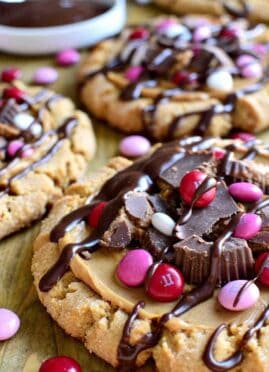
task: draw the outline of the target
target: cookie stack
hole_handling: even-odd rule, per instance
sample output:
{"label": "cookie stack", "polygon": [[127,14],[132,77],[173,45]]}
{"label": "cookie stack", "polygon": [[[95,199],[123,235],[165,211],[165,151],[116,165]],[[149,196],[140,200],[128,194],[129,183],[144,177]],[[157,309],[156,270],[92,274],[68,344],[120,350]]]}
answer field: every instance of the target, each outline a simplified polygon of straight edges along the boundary
{"label": "cookie stack", "polygon": [[[42,216],[47,208],[52,207],[34,243],[32,271],[38,296],[51,316],[67,333],[83,342],[86,348],[120,371],[133,371],[140,367],[163,372],[190,371],[225,371],[260,372],[269,370],[267,347],[269,340],[269,165],[269,148],[253,134],[269,128],[269,31],[266,25],[251,22],[269,19],[267,3],[262,13],[259,1],[239,2],[236,7],[227,2],[187,1],[155,1],[178,13],[200,12],[210,15],[165,16],[152,19],[145,23],[127,27],[122,33],[95,46],[87,55],[78,72],[78,96],[90,115],[131,136],[122,141],[120,149],[123,156],[114,157],[97,173],[75,182],[86,169],[87,161],[94,155],[95,143],[90,121],[85,113],[76,110],[70,100],[49,90],[32,88],[17,82],[2,84],[0,107],[1,204],[3,219],[0,231],[1,238],[26,226]],[[40,372],[62,371],[62,366],[80,372],[80,366],[67,357],[57,357],[43,363]]]}

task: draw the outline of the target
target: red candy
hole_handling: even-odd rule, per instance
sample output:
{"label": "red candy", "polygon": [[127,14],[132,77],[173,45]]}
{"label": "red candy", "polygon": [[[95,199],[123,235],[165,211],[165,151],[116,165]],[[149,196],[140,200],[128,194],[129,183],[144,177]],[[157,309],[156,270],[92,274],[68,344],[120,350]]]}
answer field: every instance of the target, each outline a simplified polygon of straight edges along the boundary
{"label": "red candy", "polygon": [[21,78],[22,75],[20,70],[18,68],[14,67],[10,67],[2,71],[1,76],[1,80],[4,82],[10,83],[15,80]]}
{"label": "red candy", "polygon": [[176,72],[173,76],[172,79],[172,81],[177,85],[186,85],[195,84],[197,81],[197,74],[193,73],[189,73],[188,71],[182,71],[184,70]]}
{"label": "red candy", "polygon": [[97,228],[100,218],[102,214],[103,210],[108,203],[109,202],[103,201],[96,205],[91,211],[88,217],[88,222],[89,226],[93,228]]}
{"label": "red candy", "polygon": [[[185,175],[182,179],[179,189],[182,200],[188,205],[191,205],[194,195],[196,191],[203,181],[207,178],[206,174],[198,170],[193,170]],[[216,189],[215,187],[204,193],[199,199],[198,199],[194,205],[195,207],[202,208],[208,206],[212,202],[215,197],[216,193]]]}
{"label": "red candy", "polygon": [[184,278],[181,272],[175,267],[165,263],[160,263],[157,267],[147,282],[146,290],[148,295],[154,299],[160,302],[168,302],[176,300],[180,297],[183,291],[184,285]]}
{"label": "red candy", "polygon": [[136,39],[147,39],[149,36],[150,35],[148,30],[142,27],[139,27],[137,28],[130,34],[129,39],[133,40]]}
{"label": "red candy", "polygon": [[4,89],[3,94],[3,98],[7,99],[11,99],[12,98],[16,100],[17,101],[21,101],[26,95],[26,93],[18,88],[16,87],[8,87]]}
{"label": "red candy", "polygon": [[228,39],[233,39],[237,37],[238,35],[238,33],[236,29],[230,28],[224,28],[220,33],[220,37],[222,37]]}
{"label": "red candy", "polygon": [[[259,282],[264,285],[267,286],[269,286],[269,258],[268,261],[266,264],[259,277]],[[257,259],[255,265],[255,271],[257,275],[259,271],[266,258],[268,257],[269,253],[265,253],[267,252],[260,254]]]}
{"label": "red candy", "polygon": [[39,370],[39,372],[82,372],[82,370],[80,366],[74,359],[64,356],[60,356],[56,357],[53,357],[43,362]]}

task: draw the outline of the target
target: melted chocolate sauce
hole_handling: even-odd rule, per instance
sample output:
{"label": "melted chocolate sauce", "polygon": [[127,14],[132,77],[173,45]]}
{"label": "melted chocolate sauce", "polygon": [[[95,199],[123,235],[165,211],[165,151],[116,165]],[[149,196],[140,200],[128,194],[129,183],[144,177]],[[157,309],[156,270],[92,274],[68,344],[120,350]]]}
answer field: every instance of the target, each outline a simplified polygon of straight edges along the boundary
{"label": "melted chocolate sauce", "polygon": [[239,6],[241,7],[235,7],[229,4],[229,1],[225,0],[222,0],[222,2],[223,6],[227,13],[237,18],[244,18],[248,17],[250,11],[250,7],[248,5],[245,0],[239,0]]}
{"label": "melted chocolate sauce", "polygon": [[269,305],[268,305],[254,324],[244,335],[235,352],[228,358],[222,361],[216,360],[214,353],[214,348],[218,337],[224,330],[230,328],[225,324],[220,325],[215,331],[211,337],[208,343],[204,354],[203,359],[208,368],[212,369],[213,371],[220,372],[226,371],[233,368],[241,363],[244,357],[243,351],[245,347],[248,342],[265,324],[269,317]]}
{"label": "melted chocolate sauce", "polygon": [[101,1],[85,0],[27,0],[23,2],[10,2],[0,1],[0,24],[13,27],[25,27],[29,28],[58,26],[84,21],[97,16],[109,10],[110,6],[100,2]]}

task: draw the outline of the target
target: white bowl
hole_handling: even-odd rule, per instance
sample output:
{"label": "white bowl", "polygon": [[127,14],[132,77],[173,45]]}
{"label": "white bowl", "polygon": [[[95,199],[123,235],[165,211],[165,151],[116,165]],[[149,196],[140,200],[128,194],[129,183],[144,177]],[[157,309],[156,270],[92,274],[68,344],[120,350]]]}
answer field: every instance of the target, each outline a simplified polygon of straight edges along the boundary
{"label": "white bowl", "polygon": [[0,51],[25,55],[37,55],[54,53],[67,48],[78,48],[90,46],[105,38],[109,37],[121,31],[125,23],[126,17],[126,5],[125,0],[115,0],[113,6],[108,10],[100,15],[85,21],[62,26],[35,28],[31,28],[0,26]]}

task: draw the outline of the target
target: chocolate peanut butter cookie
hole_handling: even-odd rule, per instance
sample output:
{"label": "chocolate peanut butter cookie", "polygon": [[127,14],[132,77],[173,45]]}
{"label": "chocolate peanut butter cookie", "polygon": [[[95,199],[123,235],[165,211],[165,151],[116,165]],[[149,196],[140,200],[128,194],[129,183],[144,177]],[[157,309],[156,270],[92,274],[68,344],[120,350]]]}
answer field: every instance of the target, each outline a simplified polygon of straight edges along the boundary
{"label": "chocolate peanut butter cookie", "polygon": [[157,146],[145,157],[133,163],[123,158],[114,158],[105,168],[85,182],[72,185],[63,198],[56,202],[49,216],[43,223],[41,231],[35,242],[32,269],[37,290],[41,301],[52,316],[66,332],[83,341],[87,349],[122,371],[130,371],[145,364],[152,357],[159,372],[224,370],[249,372],[269,370],[268,352],[269,328],[266,323],[269,316],[268,267],[268,244],[260,244],[258,237],[268,230],[269,181],[268,150],[254,142],[245,143],[209,138],[191,137],[186,139]]}
{"label": "chocolate peanut butter cookie", "polygon": [[269,3],[265,0],[194,0],[190,1],[186,0],[154,0],[155,3],[163,7],[164,10],[178,14],[188,14],[192,13],[201,14],[207,14],[219,16],[225,14],[232,15],[238,17],[246,17],[253,21],[269,21]]}
{"label": "chocolate peanut butter cookie", "polygon": [[191,135],[224,136],[233,128],[240,128],[249,132],[259,132],[269,126],[268,67],[268,46],[269,36],[267,27],[263,25],[251,26],[247,20],[231,19],[227,17],[202,19],[198,17],[188,17],[180,20],[175,18],[158,18],[149,23],[134,27],[129,27],[119,36],[101,43],[91,51],[81,67],[79,76],[80,96],[83,103],[88,110],[97,117],[106,121],[112,126],[128,133],[137,132],[144,132],[149,136],[158,140],[166,140]]}
{"label": "chocolate peanut butter cookie", "polygon": [[27,226],[44,214],[47,208],[54,200],[62,195],[63,189],[76,180],[86,169],[88,160],[92,158],[95,151],[95,140],[90,121],[86,115],[76,110],[71,100],[44,89],[27,87],[20,83],[13,85],[1,84],[0,89],[0,209],[1,218],[0,239]]}

